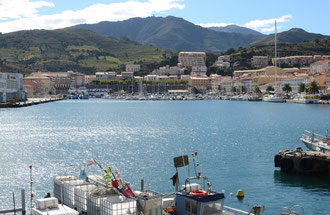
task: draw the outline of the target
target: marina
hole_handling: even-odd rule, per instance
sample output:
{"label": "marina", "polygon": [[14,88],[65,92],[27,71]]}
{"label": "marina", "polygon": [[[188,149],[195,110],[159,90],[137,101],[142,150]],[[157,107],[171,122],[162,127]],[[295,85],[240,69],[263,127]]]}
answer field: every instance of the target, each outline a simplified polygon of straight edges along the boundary
{"label": "marina", "polygon": [[[297,204],[303,206],[306,214],[322,214],[330,209],[327,203],[330,193],[329,176],[312,176],[298,177],[294,175],[288,175],[274,168],[274,154],[283,149],[294,149],[299,146],[307,150],[299,138],[303,130],[312,128],[319,133],[330,127],[329,108],[325,105],[308,105],[216,100],[196,101],[167,101],[157,102],[102,99],[91,99],[87,100],[66,100],[18,109],[0,109],[1,124],[0,137],[2,150],[0,154],[0,170],[1,210],[12,208],[11,196],[12,192],[19,193],[23,187],[29,196],[29,176],[28,165],[33,164],[34,195],[36,199],[44,197],[47,192],[53,193],[53,178],[57,176],[76,175],[86,158],[95,157],[99,162],[115,166],[121,177],[130,181],[133,190],[140,190],[140,180],[144,178],[146,190],[150,188],[161,193],[172,193],[174,189],[170,179],[174,173],[172,157],[198,150],[203,172],[212,182],[212,188],[219,192],[224,191],[226,206],[248,211],[255,205],[266,205],[265,214],[278,214],[283,207],[291,207]],[[240,201],[229,193],[235,193],[239,189],[244,190],[245,198]],[[183,177],[185,173],[179,169],[179,175]],[[100,171],[91,166],[91,171]],[[284,197],[282,193],[291,193]],[[281,196],[281,201],[274,200]],[[180,184],[185,183],[180,178]]]}

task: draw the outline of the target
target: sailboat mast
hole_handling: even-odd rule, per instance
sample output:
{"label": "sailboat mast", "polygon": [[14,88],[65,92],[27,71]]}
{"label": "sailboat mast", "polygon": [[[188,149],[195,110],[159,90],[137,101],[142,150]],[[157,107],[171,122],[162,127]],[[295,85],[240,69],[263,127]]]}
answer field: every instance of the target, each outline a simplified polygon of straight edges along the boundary
{"label": "sailboat mast", "polygon": [[276,19],[275,21],[275,57],[274,61],[275,67],[275,92],[277,92],[277,28]]}

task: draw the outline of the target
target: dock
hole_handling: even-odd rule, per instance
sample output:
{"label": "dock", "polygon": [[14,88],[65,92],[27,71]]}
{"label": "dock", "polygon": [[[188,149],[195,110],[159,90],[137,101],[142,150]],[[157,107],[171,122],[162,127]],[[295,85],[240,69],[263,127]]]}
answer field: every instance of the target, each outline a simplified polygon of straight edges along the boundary
{"label": "dock", "polygon": [[280,167],[282,172],[299,173],[325,173],[329,172],[330,156],[330,152],[305,151],[304,152],[299,146],[296,150],[290,151],[291,150],[281,151],[275,155],[274,159],[275,167]]}
{"label": "dock", "polygon": [[26,101],[22,102],[6,103],[0,103],[0,108],[17,108],[30,106],[40,104],[51,102],[53,102],[63,100],[63,98],[31,98]]}

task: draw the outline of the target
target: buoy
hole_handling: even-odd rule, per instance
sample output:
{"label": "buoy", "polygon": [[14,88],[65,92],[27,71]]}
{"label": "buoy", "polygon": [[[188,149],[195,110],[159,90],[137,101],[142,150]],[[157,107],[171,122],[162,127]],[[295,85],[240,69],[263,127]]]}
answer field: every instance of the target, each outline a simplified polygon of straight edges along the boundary
{"label": "buoy", "polygon": [[244,194],[243,190],[239,189],[236,194],[237,197],[240,198],[244,198]]}
{"label": "buoy", "polygon": [[232,192],[231,191],[230,196],[233,196],[235,194]]}

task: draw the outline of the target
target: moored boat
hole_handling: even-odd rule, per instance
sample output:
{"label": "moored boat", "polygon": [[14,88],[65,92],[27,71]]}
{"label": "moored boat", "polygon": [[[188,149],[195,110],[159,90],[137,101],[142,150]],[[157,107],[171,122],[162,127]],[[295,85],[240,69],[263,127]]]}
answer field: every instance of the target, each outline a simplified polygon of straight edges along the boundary
{"label": "moored boat", "polygon": [[330,152],[330,140],[329,134],[328,130],[326,136],[321,135],[314,132],[314,129],[312,132],[305,130],[302,135],[300,139],[305,145],[308,149],[315,151],[326,152]]}

